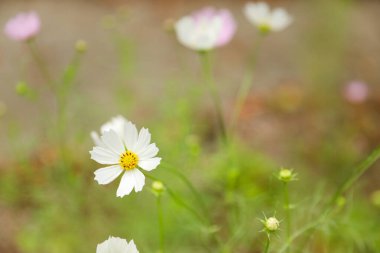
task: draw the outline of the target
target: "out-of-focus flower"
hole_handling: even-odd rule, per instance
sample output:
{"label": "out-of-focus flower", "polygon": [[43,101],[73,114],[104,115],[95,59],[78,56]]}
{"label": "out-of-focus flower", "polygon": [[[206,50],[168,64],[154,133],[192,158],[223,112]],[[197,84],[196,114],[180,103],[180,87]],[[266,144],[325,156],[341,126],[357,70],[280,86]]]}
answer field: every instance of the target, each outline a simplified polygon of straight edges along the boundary
{"label": "out-of-focus flower", "polygon": [[38,14],[32,11],[30,12],[20,13],[18,14],[7,22],[4,29],[5,34],[11,39],[17,41],[26,41],[32,38],[37,35],[40,30],[40,20]]}
{"label": "out-of-focus flower", "polygon": [[[161,158],[156,157],[159,150],[154,143],[150,144],[151,136],[148,129],[142,128],[139,133],[135,125],[121,118],[119,118],[109,131],[105,130],[99,140],[97,145],[90,152],[92,159],[101,164],[110,165],[95,171],[95,179],[100,185],[108,184],[113,181],[124,172],[117,190],[117,196],[122,197],[130,194],[133,189],[137,192],[141,191],[145,183],[145,175],[137,168],[139,167],[146,171],[150,171],[155,169],[160,164]],[[109,129],[109,126],[104,127]]]}
{"label": "out-of-focus flower", "polygon": [[128,244],[128,241],[124,239],[118,237],[114,237],[110,236],[109,239],[108,239],[100,244],[97,245],[96,253],[139,253],[135,244],[133,240],[131,240]]}
{"label": "out-of-focus flower", "polygon": [[225,9],[217,10],[212,7],[206,7],[188,16],[183,17],[175,23],[175,29],[179,42],[183,45],[191,49],[201,51],[205,51],[228,44],[232,38],[236,30],[236,23],[231,13]]}
{"label": "out-of-focus flower", "polygon": [[152,191],[156,196],[160,196],[165,190],[165,188],[164,184],[160,181],[154,181],[152,184]]}
{"label": "out-of-focus flower", "polygon": [[[113,118],[109,121],[102,125],[100,129],[100,134],[104,134],[106,131],[113,130],[121,137],[119,138],[123,138],[124,132],[124,125],[129,122],[127,119],[120,115],[117,116]],[[99,136],[97,132],[93,131],[91,132],[91,136],[95,144],[99,146],[101,145],[101,141]]]}
{"label": "out-of-focus flower", "polygon": [[343,92],[344,97],[348,102],[357,104],[362,103],[368,98],[368,94],[369,92],[367,84],[361,81],[352,81],[345,85]]}
{"label": "out-of-focus flower", "polygon": [[265,34],[272,31],[280,31],[284,29],[292,23],[292,19],[285,9],[281,8],[276,8],[271,10],[268,4],[264,2],[259,2],[255,3],[251,2],[245,5],[244,12],[249,21],[258,28],[261,32]]}

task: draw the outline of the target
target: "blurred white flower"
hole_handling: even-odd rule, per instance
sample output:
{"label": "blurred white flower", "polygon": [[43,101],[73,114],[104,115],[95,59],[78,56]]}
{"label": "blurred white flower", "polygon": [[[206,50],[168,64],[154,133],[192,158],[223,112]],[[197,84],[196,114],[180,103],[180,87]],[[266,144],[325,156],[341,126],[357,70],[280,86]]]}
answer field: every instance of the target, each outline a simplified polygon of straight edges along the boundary
{"label": "blurred white flower", "polygon": [[[113,118],[109,121],[102,125],[100,129],[100,134],[104,134],[106,131],[113,130],[120,136],[122,137],[124,133],[124,126],[128,121],[127,119],[120,115],[117,116]],[[101,143],[100,138],[97,132],[93,131],[91,132],[91,136],[95,144],[99,146]]]}
{"label": "blurred white flower", "polygon": [[124,239],[110,236],[109,239],[108,239],[100,244],[97,245],[96,253],[139,253],[133,240],[131,240],[128,244],[128,241]]}
{"label": "blurred white flower", "polygon": [[201,51],[211,50],[211,49],[225,45],[231,40],[236,30],[236,23],[231,13],[225,9],[217,10],[212,7],[206,7],[187,16],[183,17],[175,23],[175,29],[179,42],[183,45],[191,49]]}
{"label": "blurred white flower", "polygon": [[271,11],[268,4],[264,2],[259,2],[255,3],[251,2],[245,5],[244,12],[249,21],[259,29],[263,33],[267,33],[273,31],[280,31],[284,29],[289,26],[292,21],[291,16],[287,13],[285,9],[281,8],[276,8]]}
{"label": "blurred white flower", "polygon": [[[141,191],[145,183],[145,176],[138,168],[148,171],[155,169],[160,164],[161,158],[156,157],[159,150],[154,143],[150,144],[151,136],[148,129],[142,128],[139,133],[135,125],[123,118],[115,118],[110,125],[106,124],[105,129],[94,148],[90,152],[92,159],[101,164],[110,165],[95,171],[95,179],[100,185],[108,184],[116,179],[119,175],[123,173],[116,195],[120,197],[130,194],[133,189],[137,192]],[[110,126],[114,128],[107,128]]]}

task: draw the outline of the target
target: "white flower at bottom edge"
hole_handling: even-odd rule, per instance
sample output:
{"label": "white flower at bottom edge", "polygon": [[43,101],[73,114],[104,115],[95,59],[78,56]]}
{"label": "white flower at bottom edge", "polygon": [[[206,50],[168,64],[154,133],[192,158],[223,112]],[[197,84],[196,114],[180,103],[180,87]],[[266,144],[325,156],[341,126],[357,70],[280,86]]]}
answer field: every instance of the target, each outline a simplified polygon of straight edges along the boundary
{"label": "white flower at bottom edge", "polygon": [[133,240],[131,240],[128,244],[128,241],[124,239],[110,236],[109,239],[108,239],[100,244],[97,245],[96,253],[139,253]]}
{"label": "white flower at bottom edge", "polygon": [[[104,134],[106,131],[113,130],[120,136],[122,137],[124,133],[124,125],[128,122],[130,122],[127,119],[120,115],[119,115],[115,117],[114,117],[109,121],[102,125],[100,129],[100,134]],[[100,145],[101,141],[99,136],[97,132],[93,131],[91,132],[91,136],[93,140],[96,145]]]}
{"label": "white flower at bottom edge", "polygon": [[130,122],[126,122],[123,127],[124,131],[122,136],[118,135],[113,129],[107,131],[101,136],[99,145],[95,146],[90,152],[92,159],[101,164],[110,165],[99,169],[94,172],[96,181],[102,185],[108,184],[116,179],[119,175],[123,173],[117,192],[117,197],[122,197],[130,194],[133,189],[137,192],[141,191],[145,183],[145,176],[138,168],[138,167],[146,171],[150,171],[155,169],[160,164],[161,158],[157,157],[156,156],[159,150],[154,143],[150,144],[151,136],[148,129],[142,128],[138,134],[138,132],[135,125]]}

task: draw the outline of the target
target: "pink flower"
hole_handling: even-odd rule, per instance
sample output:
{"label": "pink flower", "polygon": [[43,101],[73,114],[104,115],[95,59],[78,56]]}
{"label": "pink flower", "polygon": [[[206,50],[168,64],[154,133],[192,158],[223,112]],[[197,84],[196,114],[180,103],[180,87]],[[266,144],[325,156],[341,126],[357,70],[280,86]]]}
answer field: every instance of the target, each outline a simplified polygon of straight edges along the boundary
{"label": "pink flower", "polygon": [[367,99],[369,91],[368,88],[367,84],[361,81],[351,81],[344,87],[343,94],[346,100],[352,103],[362,103]]}
{"label": "pink flower", "polygon": [[176,23],[175,28],[178,40],[181,44],[194,50],[210,50],[216,47],[222,46],[230,42],[236,30],[236,23],[231,13],[225,9],[217,10],[212,7],[207,7],[195,12],[191,15],[183,17],[178,21]]}
{"label": "pink flower", "polygon": [[8,21],[5,26],[4,31],[7,36],[11,39],[17,41],[26,41],[30,39],[36,35],[39,32],[40,28],[40,21],[39,17],[36,13],[32,11],[32,12],[19,13],[14,17],[9,20]]}

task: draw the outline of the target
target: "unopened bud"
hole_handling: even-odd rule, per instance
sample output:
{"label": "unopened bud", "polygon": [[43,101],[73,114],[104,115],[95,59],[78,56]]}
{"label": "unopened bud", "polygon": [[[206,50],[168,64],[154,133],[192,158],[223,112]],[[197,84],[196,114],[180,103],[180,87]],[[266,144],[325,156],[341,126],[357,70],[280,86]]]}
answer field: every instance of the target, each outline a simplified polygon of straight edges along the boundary
{"label": "unopened bud", "polygon": [[285,182],[285,183],[296,180],[296,175],[293,171],[289,169],[281,168],[281,169],[278,174],[278,176],[277,176],[279,180]]}
{"label": "unopened bud", "polygon": [[83,40],[78,40],[75,45],[75,50],[80,53],[83,53],[87,51],[87,42]]}
{"label": "unopened bud", "polygon": [[264,224],[265,229],[269,232],[273,232],[279,229],[280,222],[274,217],[269,217],[271,218],[265,219]]}
{"label": "unopened bud", "polygon": [[152,184],[152,191],[155,195],[159,196],[160,195],[164,192],[165,188],[164,184],[160,181],[154,181]]}

